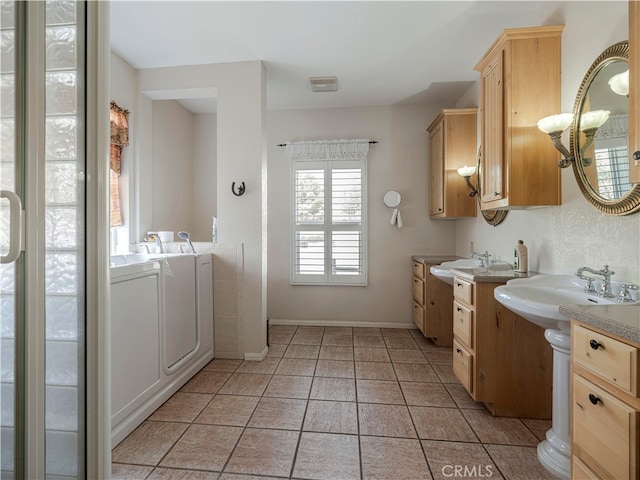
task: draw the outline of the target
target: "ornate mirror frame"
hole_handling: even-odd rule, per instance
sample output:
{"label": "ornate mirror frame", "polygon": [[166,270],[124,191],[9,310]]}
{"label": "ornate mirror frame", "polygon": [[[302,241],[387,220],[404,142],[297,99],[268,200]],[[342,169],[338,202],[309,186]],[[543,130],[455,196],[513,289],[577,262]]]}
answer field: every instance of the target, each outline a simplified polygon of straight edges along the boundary
{"label": "ornate mirror frame", "polygon": [[628,41],[623,41],[606,48],[593,63],[587,72],[579,88],[573,108],[574,119],[570,131],[570,146],[573,159],[573,169],[576,180],[583,195],[595,208],[607,214],[619,216],[631,214],[640,210],[640,184],[632,185],[630,189],[626,194],[619,198],[611,200],[604,198],[595,191],[590,182],[584,169],[582,156],[579,143],[580,139],[579,121],[587,96],[590,87],[597,74],[608,65],[617,61],[623,61],[628,63],[629,51]]}
{"label": "ornate mirror frame", "polygon": [[502,223],[506,218],[509,210],[482,210],[480,201],[481,195],[481,189],[482,161],[481,147],[479,147],[477,157],[477,166],[476,170],[477,174],[477,185],[476,187],[477,193],[476,197],[478,202],[478,206],[485,221],[492,226],[496,226]]}

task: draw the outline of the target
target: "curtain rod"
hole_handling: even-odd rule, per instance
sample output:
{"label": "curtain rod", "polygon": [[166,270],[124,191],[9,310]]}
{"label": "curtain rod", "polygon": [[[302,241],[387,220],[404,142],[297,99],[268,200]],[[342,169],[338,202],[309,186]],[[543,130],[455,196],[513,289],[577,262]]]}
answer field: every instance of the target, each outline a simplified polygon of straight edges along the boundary
{"label": "curtain rod", "polygon": [[[283,143],[281,144],[277,144],[278,147],[286,147],[287,145],[287,143]],[[368,142],[370,144],[376,144],[380,142],[373,140]]]}

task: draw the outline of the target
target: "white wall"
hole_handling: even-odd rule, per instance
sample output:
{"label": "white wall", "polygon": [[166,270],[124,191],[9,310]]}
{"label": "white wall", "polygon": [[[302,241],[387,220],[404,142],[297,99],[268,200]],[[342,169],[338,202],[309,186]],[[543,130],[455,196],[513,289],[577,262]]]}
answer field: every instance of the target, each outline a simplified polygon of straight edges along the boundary
{"label": "white wall", "polygon": [[192,190],[193,212],[192,239],[196,241],[212,241],[212,216],[217,216],[217,185],[216,181],[217,175],[217,136],[216,132],[217,126],[217,114],[194,115],[193,162]]}
{"label": "white wall", "polygon": [[[613,279],[620,280],[625,279],[636,283],[640,282],[640,214],[623,217],[610,216],[599,212],[584,199],[577,184],[571,167],[562,172],[562,206],[520,211],[510,211],[504,223],[496,227],[488,226],[481,217],[457,221],[456,253],[462,256],[469,256],[469,242],[473,240],[476,250],[487,250],[496,258],[512,261],[515,242],[520,238],[528,245],[530,270],[544,273],[573,274],[578,267],[585,265],[595,268],[608,264],[616,273]],[[614,43],[627,39],[627,2],[567,2],[548,24],[566,24],[562,39],[562,111],[572,111],[576,94],[584,75],[598,55],[606,48]],[[458,107],[479,106],[479,89],[476,83],[458,103]]]}
{"label": "white wall", "polygon": [[[384,107],[275,111],[269,112],[269,164],[268,313],[272,320],[310,320],[334,323],[409,324],[411,320],[411,254],[455,254],[455,221],[431,221],[428,216],[427,162],[428,140],[426,129],[438,112],[439,108],[420,106]],[[289,280],[290,250],[290,165],[282,148],[275,145],[289,141],[308,139],[330,139],[335,138],[369,138],[380,142],[370,147],[368,158],[369,228],[369,271],[368,286],[291,286]],[[404,223],[403,230],[389,224],[391,210],[382,203],[383,194],[389,190],[396,190],[403,196],[400,209]]]}

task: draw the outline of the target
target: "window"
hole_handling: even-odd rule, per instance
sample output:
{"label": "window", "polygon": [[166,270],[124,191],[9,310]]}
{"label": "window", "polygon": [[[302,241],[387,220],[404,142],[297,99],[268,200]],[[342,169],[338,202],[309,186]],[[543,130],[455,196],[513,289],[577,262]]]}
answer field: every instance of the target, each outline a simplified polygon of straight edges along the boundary
{"label": "window", "polygon": [[366,157],[368,150],[368,140],[341,140],[326,142],[299,142],[287,144],[287,152],[292,161],[292,213],[291,284],[366,285],[366,232]]}

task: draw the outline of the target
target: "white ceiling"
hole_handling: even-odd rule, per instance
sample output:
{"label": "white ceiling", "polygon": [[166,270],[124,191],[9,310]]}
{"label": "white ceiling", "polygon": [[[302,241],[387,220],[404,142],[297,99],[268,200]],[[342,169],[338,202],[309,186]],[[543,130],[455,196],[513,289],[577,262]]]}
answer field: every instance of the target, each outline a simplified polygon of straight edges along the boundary
{"label": "white ceiling", "polygon": [[[132,1],[116,0],[111,2],[111,43],[113,51],[136,69],[172,66],[262,60],[267,70],[267,104],[270,109],[348,107],[434,102],[443,106],[451,106],[479,75],[472,68],[504,28],[562,24],[562,1],[355,1],[298,1],[282,2],[260,1]],[[309,82],[310,76],[338,76],[338,91],[334,93],[312,93]],[[185,105],[198,114],[215,109],[215,99],[190,99]]]}

